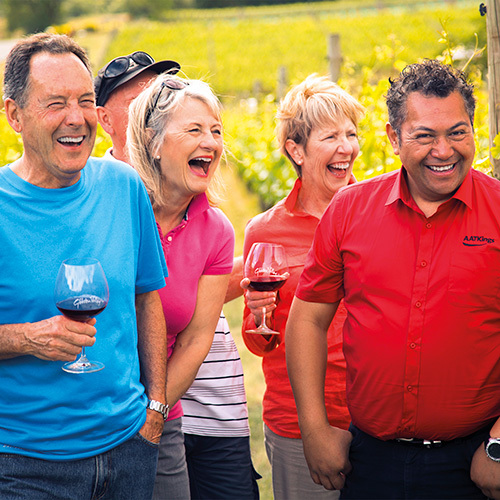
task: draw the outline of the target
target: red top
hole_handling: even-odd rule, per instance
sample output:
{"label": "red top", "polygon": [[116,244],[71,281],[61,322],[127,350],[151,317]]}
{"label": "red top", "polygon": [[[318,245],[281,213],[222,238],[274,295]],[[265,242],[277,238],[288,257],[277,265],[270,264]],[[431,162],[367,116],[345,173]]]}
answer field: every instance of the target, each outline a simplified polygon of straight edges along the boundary
{"label": "red top", "polygon": [[347,362],[347,400],[353,423],[367,433],[380,438],[412,437],[447,440],[473,433],[500,416],[500,182],[472,169],[452,199],[442,204],[432,217],[426,218],[409,194],[405,170],[401,169],[345,188],[336,195],[321,221],[296,294],[302,300],[321,303],[332,303],[344,297],[348,315],[344,328],[344,351]]}
{"label": "red top", "polygon": [[[300,438],[297,413],[294,399],[286,368],[284,335],[287,318],[296,287],[319,220],[315,217],[300,210],[295,206],[302,181],[297,180],[290,194],[269,210],[253,218],[248,224],[245,231],[244,254],[245,259],[253,243],[259,241],[276,243],[285,246],[290,275],[284,286],[278,291],[277,308],[269,325],[280,332],[279,345],[275,348],[259,334],[245,334],[246,329],[255,327],[253,316],[245,306],[242,330],[245,343],[251,352],[264,358],[262,363],[266,386],[263,402],[263,420],[274,433],[288,438]],[[327,377],[325,390],[327,410],[330,423],[335,426],[347,429],[350,421],[345,399],[345,361],[343,357],[341,343],[342,327],[346,314],[342,303],[328,333],[328,356]],[[265,351],[271,347],[271,352]]]}

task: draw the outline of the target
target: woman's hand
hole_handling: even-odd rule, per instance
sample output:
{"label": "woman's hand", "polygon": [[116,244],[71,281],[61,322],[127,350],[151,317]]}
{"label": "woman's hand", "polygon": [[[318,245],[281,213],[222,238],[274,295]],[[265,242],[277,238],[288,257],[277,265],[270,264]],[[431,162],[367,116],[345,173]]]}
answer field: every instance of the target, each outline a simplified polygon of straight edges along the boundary
{"label": "woman's hand", "polygon": [[265,306],[266,309],[266,322],[271,318],[272,313],[276,307],[277,292],[273,291],[267,292],[262,292],[256,291],[250,287],[250,280],[247,278],[243,278],[240,283],[241,288],[245,289],[244,296],[246,305],[252,314],[253,314],[255,325],[258,326],[262,323],[262,311]]}

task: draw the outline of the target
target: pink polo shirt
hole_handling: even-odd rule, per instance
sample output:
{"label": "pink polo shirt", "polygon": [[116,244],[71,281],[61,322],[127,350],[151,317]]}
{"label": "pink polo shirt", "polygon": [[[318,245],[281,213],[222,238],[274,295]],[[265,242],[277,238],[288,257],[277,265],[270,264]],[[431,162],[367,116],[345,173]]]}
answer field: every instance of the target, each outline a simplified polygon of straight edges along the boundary
{"label": "pink polo shirt", "polygon": [[[172,354],[177,336],[190,322],[195,309],[199,278],[203,275],[217,275],[228,274],[232,271],[234,248],[234,231],[230,222],[219,208],[210,207],[205,193],[195,197],[189,206],[185,219],[175,228],[164,235],[158,225],[158,228],[169,272],[165,287],[159,291],[167,327],[167,338],[168,358]],[[169,420],[182,416],[182,408],[179,401],[170,411]]]}

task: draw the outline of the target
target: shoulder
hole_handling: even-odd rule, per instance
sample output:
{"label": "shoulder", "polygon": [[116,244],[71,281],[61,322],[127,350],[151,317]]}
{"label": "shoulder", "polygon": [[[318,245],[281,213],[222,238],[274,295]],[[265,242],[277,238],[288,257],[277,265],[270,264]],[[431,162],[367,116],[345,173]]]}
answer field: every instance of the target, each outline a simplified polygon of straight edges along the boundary
{"label": "shoulder", "polygon": [[497,179],[478,170],[472,169],[472,177],[474,184],[480,187],[485,187],[489,191],[496,194],[496,195],[500,195],[500,183]]}
{"label": "shoulder", "polygon": [[255,231],[267,226],[267,224],[285,210],[284,204],[285,200],[280,200],[278,203],[264,212],[258,214],[248,221],[245,232]]}
{"label": "shoulder", "polygon": [[90,173],[102,177],[121,178],[136,181],[140,178],[137,173],[129,164],[112,158],[104,158],[90,157],[87,162],[85,169]]}
{"label": "shoulder", "polygon": [[218,234],[234,235],[234,229],[230,221],[227,217],[222,210],[216,207],[209,207],[205,213],[205,219],[210,225],[211,230],[216,229]]}

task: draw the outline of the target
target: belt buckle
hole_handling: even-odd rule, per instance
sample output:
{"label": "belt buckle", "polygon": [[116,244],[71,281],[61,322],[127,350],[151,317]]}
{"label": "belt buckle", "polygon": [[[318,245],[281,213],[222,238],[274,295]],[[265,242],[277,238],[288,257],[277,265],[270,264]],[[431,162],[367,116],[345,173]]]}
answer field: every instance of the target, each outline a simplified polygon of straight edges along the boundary
{"label": "belt buckle", "polygon": [[399,442],[407,443],[411,445],[422,446],[424,446],[428,448],[434,448],[441,447],[442,445],[442,441],[440,440],[430,440],[418,438],[397,438],[396,441]]}

